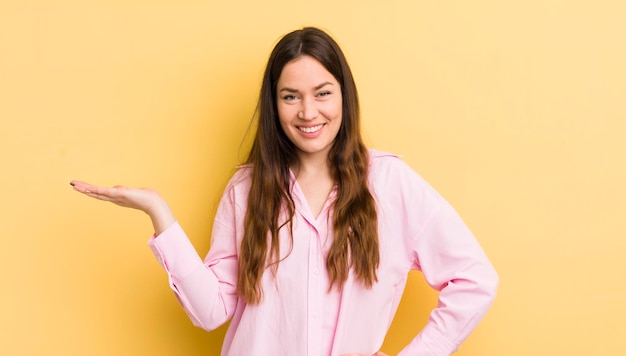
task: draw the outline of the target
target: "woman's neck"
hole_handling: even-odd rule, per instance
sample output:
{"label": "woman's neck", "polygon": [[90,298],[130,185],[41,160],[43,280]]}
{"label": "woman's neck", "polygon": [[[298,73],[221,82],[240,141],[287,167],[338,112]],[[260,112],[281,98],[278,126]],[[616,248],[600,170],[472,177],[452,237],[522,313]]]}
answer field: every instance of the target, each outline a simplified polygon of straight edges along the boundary
{"label": "woman's neck", "polygon": [[314,155],[300,154],[297,161],[293,164],[291,168],[296,178],[301,177],[330,177],[330,170],[328,156],[326,155]]}
{"label": "woman's neck", "polygon": [[329,162],[326,156],[321,159],[301,159],[291,167],[297,183],[305,197],[308,207],[314,218],[317,218],[321,212],[335,183],[332,178],[330,171]]}

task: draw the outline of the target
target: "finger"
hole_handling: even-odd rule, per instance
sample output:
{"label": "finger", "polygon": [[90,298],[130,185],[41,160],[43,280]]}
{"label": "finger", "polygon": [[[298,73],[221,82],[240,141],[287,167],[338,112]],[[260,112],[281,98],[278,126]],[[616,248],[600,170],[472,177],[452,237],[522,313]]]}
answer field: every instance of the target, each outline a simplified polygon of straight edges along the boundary
{"label": "finger", "polygon": [[110,200],[114,198],[118,195],[117,189],[111,188],[100,187],[83,182],[79,181],[71,181],[70,183],[74,188],[74,190],[95,198],[103,200]]}
{"label": "finger", "polygon": [[70,184],[71,185],[73,186],[73,189],[81,193],[85,193],[91,189],[89,188],[93,187],[91,185],[84,182],[76,181],[71,181]]}
{"label": "finger", "polygon": [[84,194],[90,197],[100,200],[110,202],[117,205],[124,207],[130,207],[140,209],[140,205],[125,195],[124,196],[124,192],[119,192],[119,189],[111,188],[93,187],[93,191],[87,190]]}
{"label": "finger", "polygon": [[86,185],[87,183],[81,181],[75,180],[71,180],[69,184],[75,189],[77,189],[79,187]]}
{"label": "finger", "polygon": [[99,200],[113,202],[113,200],[109,196],[98,194],[89,191],[85,191],[84,194],[92,198],[98,199]]}
{"label": "finger", "polygon": [[86,190],[92,190],[92,188],[97,187],[93,185],[85,182],[73,180],[69,183],[75,188],[73,189],[83,192]]}
{"label": "finger", "polygon": [[87,187],[85,192],[95,197],[102,198],[102,200],[106,200],[114,202],[118,204],[122,203],[123,201],[127,201],[127,189],[119,186],[110,188],[106,187],[91,186]]}

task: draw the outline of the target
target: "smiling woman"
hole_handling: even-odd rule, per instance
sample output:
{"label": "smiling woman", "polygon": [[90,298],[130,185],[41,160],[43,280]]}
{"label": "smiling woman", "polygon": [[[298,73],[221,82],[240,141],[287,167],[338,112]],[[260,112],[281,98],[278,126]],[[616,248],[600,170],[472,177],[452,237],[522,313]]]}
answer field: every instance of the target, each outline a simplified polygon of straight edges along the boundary
{"label": "smiling woman", "polygon": [[340,128],[342,119],[342,95],[340,85],[330,72],[316,59],[305,55],[290,62],[284,67],[278,82],[278,93],[277,110],[282,129],[293,144],[297,147],[299,160],[320,158],[324,163],[328,156],[328,152]]}
{"label": "smiling woman", "polygon": [[194,324],[209,331],[231,320],[222,350],[222,355],[384,355],[381,347],[402,295],[409,271],[421,270],[430,285],[439,292],[439,302],[426,326],[402,351],[401,355],[448,355],[455,351],[485,315],[495,296],[498,277],[478,243],[451,206],[415,172],[394,155],[366,148],[361,137],[357,91],[349,66],[340,48],[330,36],[317,28],[305,28],[285,35],[272,51],[264,74],[257,113],[258,127],[247,161],[233,176],[224,193],[215,217],[210,250],[203,262],[198,255],[168,205],[156,191],[123,187],[104,188],[73,180],[74,189],[88,196],[143,211],[151,217],[156,232],[149,246],[168,274],[171,288]]}

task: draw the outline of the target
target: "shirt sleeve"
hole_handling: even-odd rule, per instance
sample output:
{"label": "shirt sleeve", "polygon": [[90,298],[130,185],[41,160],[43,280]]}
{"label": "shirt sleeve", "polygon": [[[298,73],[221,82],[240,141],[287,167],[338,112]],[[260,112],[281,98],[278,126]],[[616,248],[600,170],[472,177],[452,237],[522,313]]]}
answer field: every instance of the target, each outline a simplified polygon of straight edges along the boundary
{"label": "shirt sleeve", "polygon": [[437,204],[433,213],[426,222],[425,228],[415,242],[415,268],[422,271],[428,284],[439,292],[438,305],[431,313],[427,325],[398,356],[440,356],[453,354],[474,329],[486,313],[494,300],[498,283],[498,276],[476,239],[453,208],[446,201],[433,191]]}
{"label": "shirt sleeve", "polygon": [[233,227],[224,223],[227,216],[232,216],[234,207],[226,195],[222,200],[218,209],[218,216],[223,218],[214,222],[210,252],[203,262],[178,222],[169,227],[158,236],[150,239],[149,246],[159,262],[167,272],[170,286],[184,310],[191,320],[193,324],[206,330],[213,330],[229,320],[233,315],[237,302],[236,288],[237,274],[237,262],[236,239]]}

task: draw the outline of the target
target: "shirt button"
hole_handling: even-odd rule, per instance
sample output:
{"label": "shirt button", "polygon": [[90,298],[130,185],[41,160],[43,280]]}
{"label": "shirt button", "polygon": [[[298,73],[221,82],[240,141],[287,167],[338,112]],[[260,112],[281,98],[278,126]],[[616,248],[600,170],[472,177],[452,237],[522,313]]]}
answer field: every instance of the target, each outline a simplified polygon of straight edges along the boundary
{"label": "shirt button", "polygon": [[313,318],[317,318],[318,317],[318,313],[316,312],[313,313]]}
{"label": "shirt button", "polygon": [[319,270],[318,269],[314,269],[314,271],[313,271],[315,275],[318,275],[319,274]]}

